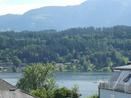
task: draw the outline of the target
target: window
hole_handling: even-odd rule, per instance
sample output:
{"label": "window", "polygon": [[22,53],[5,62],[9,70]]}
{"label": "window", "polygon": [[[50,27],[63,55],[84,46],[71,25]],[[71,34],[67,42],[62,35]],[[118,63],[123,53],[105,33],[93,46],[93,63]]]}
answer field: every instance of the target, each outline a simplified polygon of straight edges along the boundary
{"label": "window", "polygon": [[131,76],[131,74],[130,74],[122,81],[127,82],[130,80]]}

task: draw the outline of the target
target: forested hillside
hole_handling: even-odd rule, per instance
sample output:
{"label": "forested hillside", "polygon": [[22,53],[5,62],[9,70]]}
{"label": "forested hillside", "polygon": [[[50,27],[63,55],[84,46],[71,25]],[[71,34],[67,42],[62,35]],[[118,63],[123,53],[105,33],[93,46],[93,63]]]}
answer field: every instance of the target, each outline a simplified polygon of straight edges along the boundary
{"label": "forested hillside", "polygon": [[131,58],[131,27],[127,26],[114,26],[116,27],[104,28],[96,28],[92,27],[84,28],[75,28],[62,31],[58,31],[60,32],[54,30],[44,31],[35,32],[31,31],[15,32],[14,31],[2,32],[0,34],[0,62],[1,66],[4,65],[9,65],[7,66],[13,65],[19,67],[17,66],[22,66],[23,64],[36,63],[52,63],[56,65],[60,71],[64,70],[71,71],[108,71],[113,66],[119,66],[127,63]]}

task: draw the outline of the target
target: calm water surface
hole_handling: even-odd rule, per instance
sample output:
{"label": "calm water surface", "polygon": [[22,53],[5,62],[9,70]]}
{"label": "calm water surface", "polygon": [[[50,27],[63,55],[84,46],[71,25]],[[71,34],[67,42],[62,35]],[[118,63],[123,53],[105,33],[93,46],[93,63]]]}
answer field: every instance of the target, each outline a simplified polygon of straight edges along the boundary
{"label": "calm water surface", "polygon": [[[71,88],[75,85],[77,85],[79,87],[79,91],[82,95],[82,98],[86,98],[84,97],[89,96],[93,94],[97,94],[98,90],[98,85],[100,81],[105,81],[109,79],[111,75],[111,73],[80,73],[64,72],[58,72],[60,73],[55,73],[54,77],[55,77],[57,84],[61,87],[65,86],[66,87]],[[0,73],[0,78],[3,79],[12,84],[15,85],[17,82],[22,76],[22,74],[20,73]]]}

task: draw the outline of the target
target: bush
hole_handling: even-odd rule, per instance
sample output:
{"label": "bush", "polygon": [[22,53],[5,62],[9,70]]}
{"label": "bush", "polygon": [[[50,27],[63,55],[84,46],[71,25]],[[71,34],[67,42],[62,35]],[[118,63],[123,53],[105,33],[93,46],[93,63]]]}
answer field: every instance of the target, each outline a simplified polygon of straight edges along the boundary
{"label": "bush", "polygon": [[43,89],[32,90],[31,94],[34,96],[38,97],[39,98],[48,98],[46,89],[42,88]]}
{"label": "bush", "polygon": [[79,98],[80,95],[75,91],[77,90],[71,90],[64,87],[62,88],[58,88],[60,89],[55,90],[54,94],[54,98]]}
{"label": "bush", "polygon": [[98,95],[94,95],[92,96],[86,98],[99,98]]}
{"label": "bush", "polygon": [[77,89],[76,88],[70,89],[64,87],[62,88],[58,88],[50,90],[46,90],[45,88],[38,89],[36,90],[32,90],[31,94],[34,96],[38,97],[39,98],[79,98],[80,95],[77,93]]}

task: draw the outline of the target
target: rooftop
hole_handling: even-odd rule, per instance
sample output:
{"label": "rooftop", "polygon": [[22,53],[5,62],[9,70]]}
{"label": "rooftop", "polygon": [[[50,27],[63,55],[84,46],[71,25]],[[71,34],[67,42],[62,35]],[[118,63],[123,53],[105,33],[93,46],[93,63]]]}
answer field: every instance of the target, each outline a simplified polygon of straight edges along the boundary
{"label": "rooftop", "polygon": [[19,89],[18,89],[14,86],[10,84],[4,80],[0,79],[0,98],[36,98],[38,97],[33,97],[33,96]]}
{"label": "rooftop", "polygon": [[131,70],[131,63],[130,65],[120,66],[113,68],[115,70]]}
{"label": "rooftop", "polygon": [[10,84],[4,80],[0,79],[0,90],[11,90],[16,89],[16,87]]}

